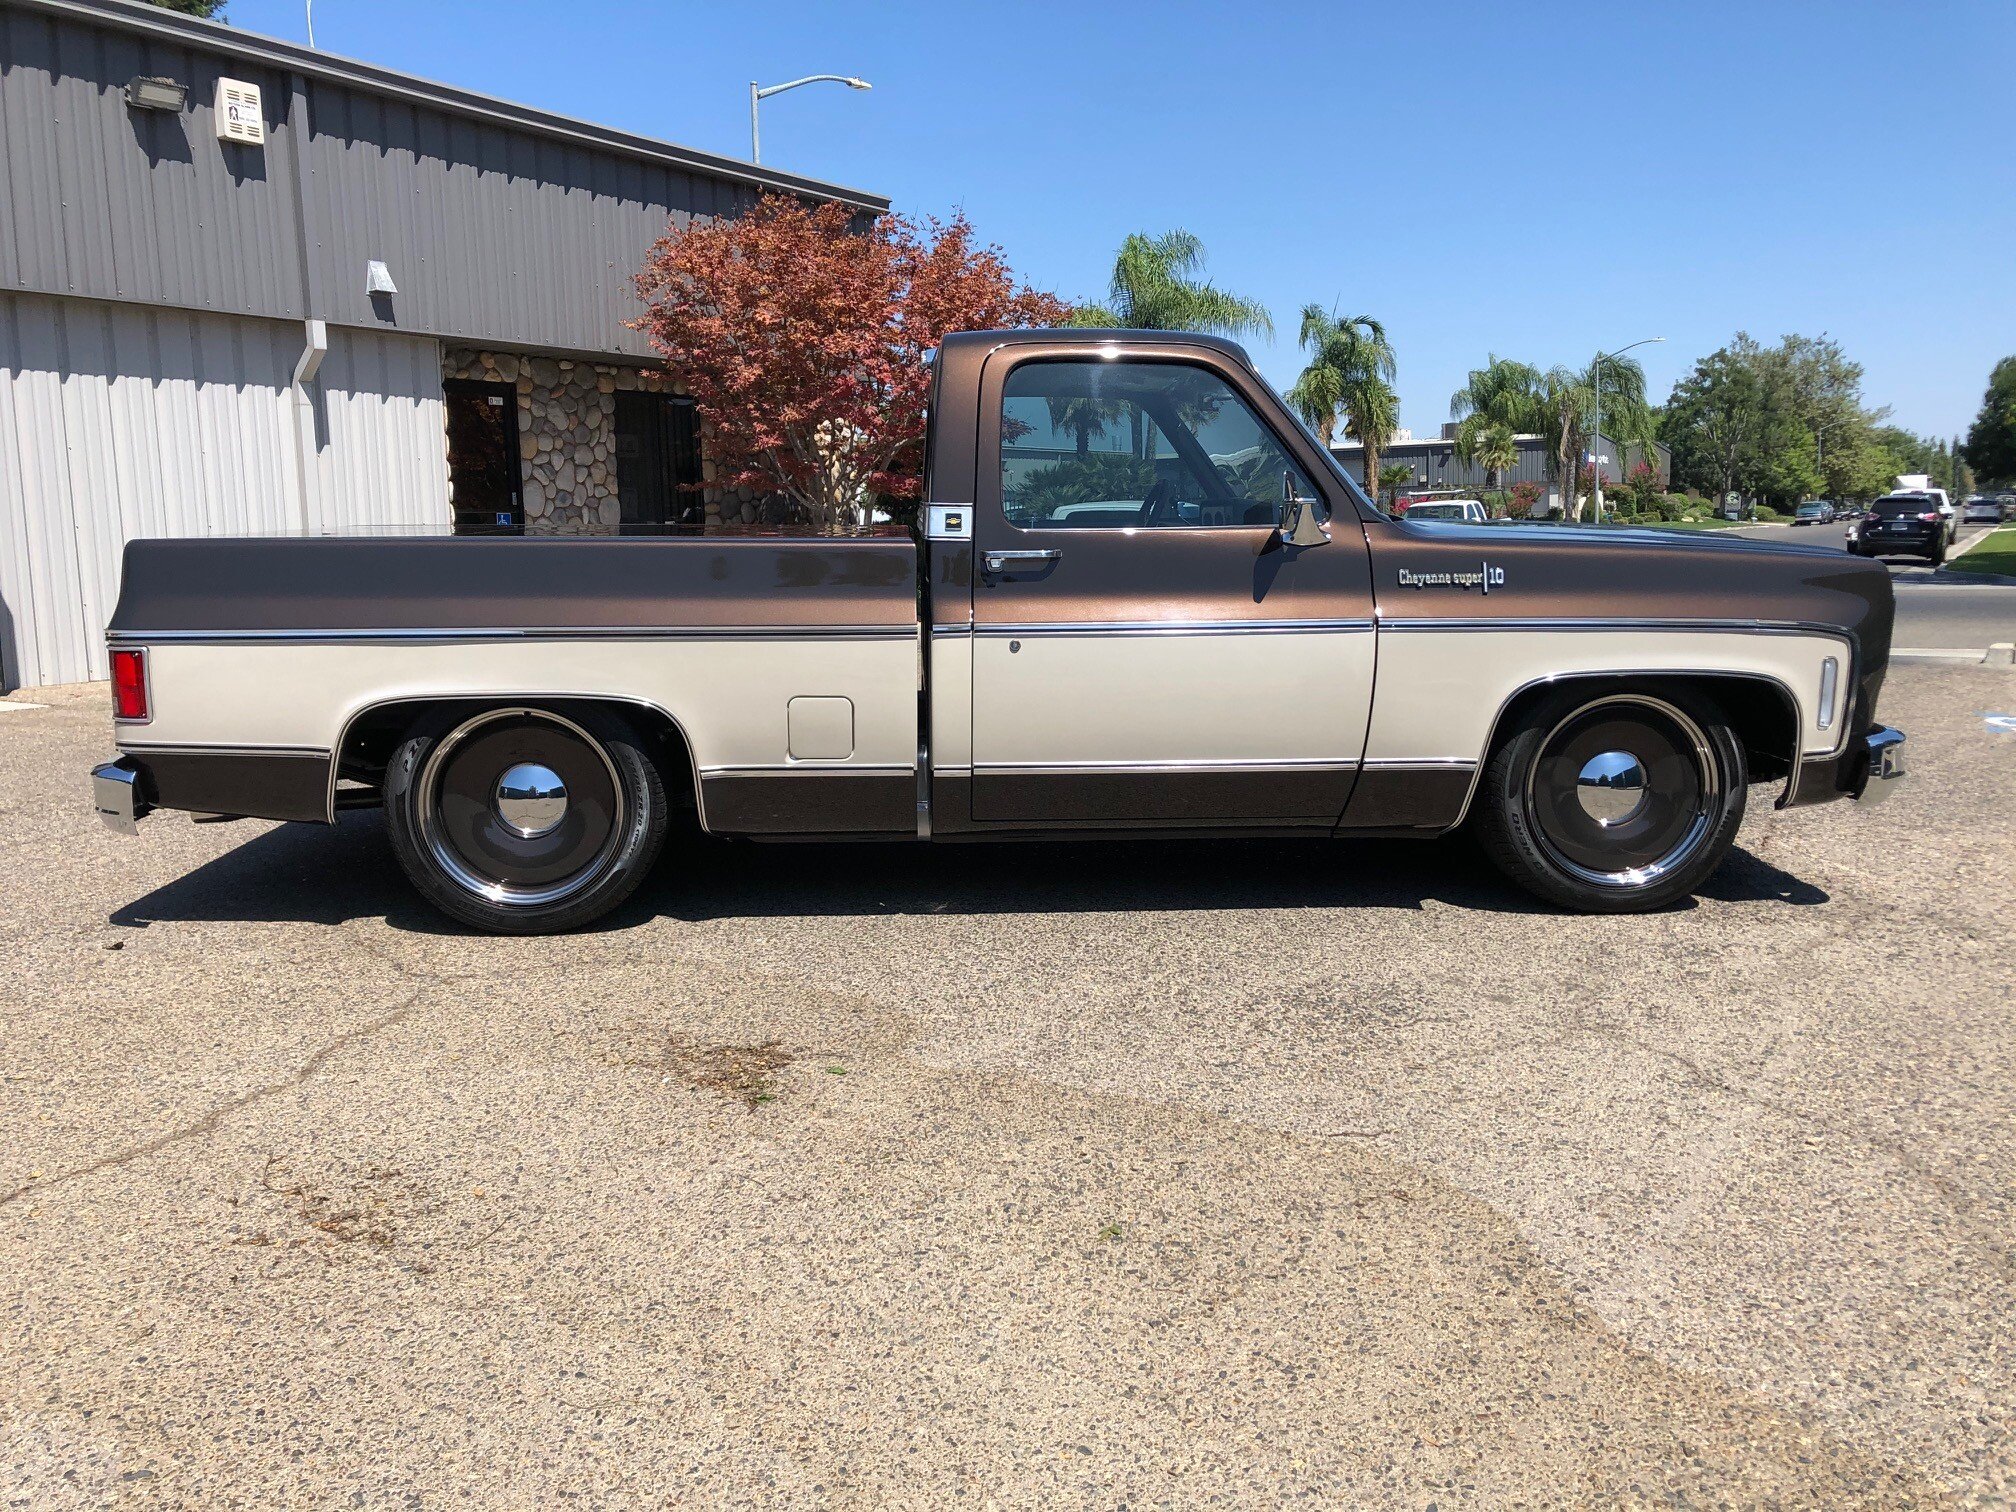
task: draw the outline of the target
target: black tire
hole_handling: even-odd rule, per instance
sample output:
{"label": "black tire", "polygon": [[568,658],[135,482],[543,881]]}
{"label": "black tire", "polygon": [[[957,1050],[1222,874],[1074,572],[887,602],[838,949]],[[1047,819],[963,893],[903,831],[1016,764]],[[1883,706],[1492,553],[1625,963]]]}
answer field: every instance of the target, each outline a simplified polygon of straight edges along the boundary
{"label": "black tire", "polygon": [[383,800],[391,841],[402,868],[422,896],[451,917],[481,930],[509,934],[558,933],[584,925],[622,903],[648,874],[663,848],[669,811],[661,775],[635,735],[621,720],[600,712],[572,712],[513,705],[431,717],[411,730],[387,763]]}
{"label": "black tire", "polygon": [[1926,559],[1929,565],[1936,567],[1943,565],[1947,556],[1947,543],[1942,539],[1927,555]]}
{"label": "black tire", "polygon": [[1742,744],[1714,704],[1692,693],[1657,686],[1566,686],[1531,707],[1497,745],[1481,777],[1476,830],[1485,853],[1512,880],[1551,903],[1585,914],[1651,911],[1695,890],[1720,864],[1734,841],[1746,806],[1747,768]]}

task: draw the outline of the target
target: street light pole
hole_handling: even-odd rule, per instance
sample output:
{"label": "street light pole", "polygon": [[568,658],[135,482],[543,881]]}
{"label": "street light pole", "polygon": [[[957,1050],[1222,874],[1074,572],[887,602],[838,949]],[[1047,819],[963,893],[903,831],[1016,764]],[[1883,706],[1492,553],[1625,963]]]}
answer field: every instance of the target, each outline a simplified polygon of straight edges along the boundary
{"label": "street light pole", "polygon": [[[1638,346],[1661,343],[1667,338],[1661,337],[1643,339],[1608,353],[1599,353],[1593,368],[1593,419],[1590,454],[1592,461],[1594,523],[1601,525],[1603,510],[1603,465],[1599,449],[1601,444],[1600,411],[1602,363]],[[1573,483],[1571,479],[1570,490],[1572,496]]]}
{"label": "street light pole", "polygon": [[866,91],[872,89],[871,83],[857,77],[831,74],[818,74],[763,88],[754,81],[750,82],[751,163],[760,163],[760,139],[759,102],[764,98],[816,82],[837,82],[853,89]]}
{"label": "street light pole", "polygon": [[1820,423],[1816,428],[1816,469],[1822,473],[1822,486],[1825,486],[1824,469],[1824,436],[1827,430],[1841,423],[1839,418]]}

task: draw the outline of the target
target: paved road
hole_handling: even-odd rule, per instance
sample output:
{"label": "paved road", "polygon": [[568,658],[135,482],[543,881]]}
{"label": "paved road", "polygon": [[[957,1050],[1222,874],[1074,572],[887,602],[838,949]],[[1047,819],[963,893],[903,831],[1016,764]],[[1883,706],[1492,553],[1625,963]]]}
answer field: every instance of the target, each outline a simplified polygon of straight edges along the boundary
{"label": "paved road", "polygon": [[[2016,586],[1983,586],[1939,580],[1934,571],[1910,558],[1886,558],[1898,593],[1898,621],[1894,644],[1900,648],[1937,649],[1982,649],[1999,642],[2016,642]],[[1842,547],[1845,535],[1844,527],[1803,527],[1763,526],[1730,532],[1753,539]],[[1965,541],[1990,527],[1962,526],[1960,540]],[[1963,558],[1952,565],[1964,571],[1967,561]]]}
{"label": "paved road", "polygon": [[0,717],[0,1072],[0,1477],[9,1505],[196,1504],[922,1506],[1703,1504],[1904,1507],[2013,1489],[2016,1387],[2016,1041],[2010,1011],[2010,920],[2016,917],[2016,745],[1977,717],[2016,702],[2016,674],[1917,664],[1893,672],[1882,712],[1910,731],[1915,777],[1888,806],[1753,813],[1736,854],[1698,902],[1651,918],[1564,918],[1500,885],[1464,843],[685,848],[606,931],[556,941],[468,938],[415,904],[368,813],[330,829],[154,819],[121,842],[90,819],[79,779],[110,741],[102,697]]}

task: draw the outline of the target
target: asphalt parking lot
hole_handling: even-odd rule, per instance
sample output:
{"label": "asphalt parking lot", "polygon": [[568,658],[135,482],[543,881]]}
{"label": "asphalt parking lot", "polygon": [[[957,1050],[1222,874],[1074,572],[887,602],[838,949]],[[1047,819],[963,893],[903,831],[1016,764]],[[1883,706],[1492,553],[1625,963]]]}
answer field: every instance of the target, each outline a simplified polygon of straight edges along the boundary
{"label": "asphalt parking lot", "polygon": [[1500,885],[1465,843],[683,848],[611,927],[570,939],[498,940],[454,933],[412,900],[368,813],[331,830],[155,817],[122,842],[91,819],[82,774],[110,745],[99,691],[0,716],[5,1062],[0,1118],[0,1473],[8,1505],[621,1504],[911,1506],[1730,1504],[1910,1506],[2005,1498],[2014,1484],[2016,981],[2016,741],[1981,716],[2016,712],[2016,672],[1956,664],[1894,668],[1882,715],[1908,730],[1912,780],[1889,805],[1770,814],[1761,789],[1733,858],[1699,901],[1650,918],[1565,918]]}

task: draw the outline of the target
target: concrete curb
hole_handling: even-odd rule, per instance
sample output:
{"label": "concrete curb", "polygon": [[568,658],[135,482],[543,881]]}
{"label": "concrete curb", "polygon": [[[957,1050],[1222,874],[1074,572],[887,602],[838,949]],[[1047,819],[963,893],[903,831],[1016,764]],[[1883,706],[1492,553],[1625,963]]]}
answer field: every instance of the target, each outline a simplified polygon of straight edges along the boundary
{"label": "concrete curb", "polygon": [[2016,666],[2016,644],[2004,642],[1991,644],[1985,651],[1974,649],[1920,648],[1893,648],[1890,654],[1891,662],[1932,663],[1946,663],[1983,666]]}

